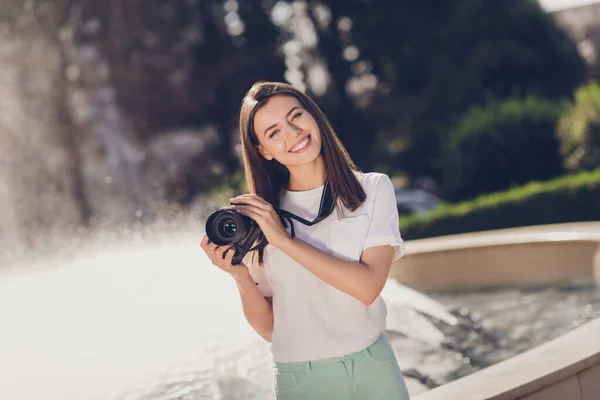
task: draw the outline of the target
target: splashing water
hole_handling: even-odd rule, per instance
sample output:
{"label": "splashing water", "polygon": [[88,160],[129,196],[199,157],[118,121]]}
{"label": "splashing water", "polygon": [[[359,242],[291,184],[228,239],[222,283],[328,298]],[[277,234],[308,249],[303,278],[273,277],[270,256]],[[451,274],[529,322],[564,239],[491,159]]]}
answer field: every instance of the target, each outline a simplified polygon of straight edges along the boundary
{"label": "splashing water", "polygon": [[[3,320],[0,336],[0,398],[23,399],[114,399],[187,398],[234,399],[267,398],[273,391],[269,347],[244,320],[236,285],[229,276],[211,265],[199,246],[201,235],[183,235],[177,239],[161,240],[141,245],[113,245],[100,250],[87,250],[68,260],[45,260],[41,271],[28,272],[26,267],[5,271],[0,277],[0,314]],[[406,294],[399,285],[387,285],[385,298],[393,313],[408,307],[412,293]],[[439,331],[419,315],[414,315],[415,323],[423,328],[416,333],[432,332],[434,343]],[[438,308],[434,312],[441,313],[439,304],[429,300]]]}
{"label": "splashing water", "polygon": [[199,237],[189,237],[168,243],[164,242],[135,248],[113,247],[102,252],[84,253],[58,268],[59,261],[48,262],[47,271],[32,273],[6,274],[0,282],[0,314],[2,318],[0,343],[0,398],[25,399],[43,398],[70,399],[103,398],[143,381],[154,374],[164,373],[172,366],[188,362],[208,370],[214,369],[215,354],[222,350],[235,352],[236,347],[249,346],[268,351],[244,320],[235,286],[231,278],[211,265],[198,245]]}
{"label": "splashing water", "polygon": [[[269,345],[254,332],[244,318],[236,285],[229,276],[212,265],[198,245],[202,234],[195,233],[134,243],[84,248],[75,256],[42,260],[38,266],[28,263],[3,270],[0,276],[0,399],[82,400],[93,399],[116,400],[221,400],[260,400],[272,397],[272,371]],[[483,291],[461,294],[433,294],[427,296],[389,280],[382,294],[388,307],[387,332],[412,394],[417,393],[475,371],[551,339],[600,315],[600,289],[594,286],[565,289]],[[481,312],[474,325],[465,324],[466,304]],[[501,335],[489,334],[483,325],[499,330]],[[450,307],[461,311],[449,313]]]}

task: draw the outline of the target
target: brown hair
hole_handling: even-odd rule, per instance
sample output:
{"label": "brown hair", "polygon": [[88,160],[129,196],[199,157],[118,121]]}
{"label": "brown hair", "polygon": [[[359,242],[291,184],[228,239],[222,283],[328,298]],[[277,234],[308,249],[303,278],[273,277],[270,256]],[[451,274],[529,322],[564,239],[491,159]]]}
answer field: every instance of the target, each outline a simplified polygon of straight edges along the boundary
{"label": "brown hair", "polygon": [[[267,103],[270,98],[277,95],[294,96],[315,119],[322,138],[322,145],[321,152],[336,208],[340,211],[340,203],[352,211],[356,210],[366,199],[366,195],[354,172],[359,170],[352,160],[324,113],[311,98],[291,85],[278,82],[267,82],[261,81],[254,84],[243,99],[241,106],[239,120],[239,129],[246,180],[250,193],[257,194],[272,205],[275,209],[279,208],[281,195],[289,182],[289,172],[286,167],[274,159],[266,160],[257,149],[259,142],[254,127],[254,118],[257,111]],[[263,247],[259,251],[259,264],[263,262]]]}

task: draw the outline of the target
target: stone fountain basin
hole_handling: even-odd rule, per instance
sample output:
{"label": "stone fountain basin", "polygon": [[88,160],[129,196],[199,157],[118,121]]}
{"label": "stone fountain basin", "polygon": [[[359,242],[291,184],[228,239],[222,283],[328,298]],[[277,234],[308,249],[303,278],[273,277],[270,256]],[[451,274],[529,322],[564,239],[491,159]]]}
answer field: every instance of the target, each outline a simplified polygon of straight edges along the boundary
{"label": "stone fountain basin", "polygon": [[[408,241],[406,255],[392,266],[390,276],[403,284],[424,292],[499,287],[511,287],[554,284],[594,279],[600,284],[600,222],[585,222],[524,227],[455,235]],[[449,383],[415,396],[414,400],[513,400],[600,400],[600,317],[555,339],[521,354]]]}

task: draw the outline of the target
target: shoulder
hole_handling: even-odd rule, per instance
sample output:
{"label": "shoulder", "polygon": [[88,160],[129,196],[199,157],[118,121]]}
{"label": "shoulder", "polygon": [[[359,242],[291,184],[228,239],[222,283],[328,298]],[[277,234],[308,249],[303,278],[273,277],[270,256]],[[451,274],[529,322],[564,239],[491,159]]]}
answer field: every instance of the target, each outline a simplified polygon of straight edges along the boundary
{"label": "shoulder", "polygon": [[362,187],[366,195],[366,199],[360,208],[356,210],[357,213],[361,213],[365,212],[370,215],[372,214],[375,208],[385,207],[386,208],[391,204],[396,205],[396,198],[395,189],[392,180],[387,174],[379,172],[355,172],[356,176]]}
{"label": "shoulder", "polygon": [[366,193],[367,197],[371,194],[375,193],[383,188],[385,190],[393,190],[393,184],[390,178],[387,174],[379,172],[356,172],[357,179],[358,179]]}

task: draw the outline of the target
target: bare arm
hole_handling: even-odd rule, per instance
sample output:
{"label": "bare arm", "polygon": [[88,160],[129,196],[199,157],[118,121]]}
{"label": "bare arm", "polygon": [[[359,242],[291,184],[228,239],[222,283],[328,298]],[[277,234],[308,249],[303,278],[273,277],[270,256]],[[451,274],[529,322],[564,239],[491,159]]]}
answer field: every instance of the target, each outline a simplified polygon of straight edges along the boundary
{"label": "bare arm", "polygon": [[[280,249],[290,257],[325,282],[357,299],[367,305],[372,304],[382,291],[388,276],[396,249],[388,245],[372,246],[363,251],[359,262],[347,261],[319,249],[296,237],[292,238],[281,224],[279,217],[270,204],[258,196],[254,195],[244,195],[232,200],[232,208],[253,219],[258,223],[270,244]],[[392,203],[391,207],[385,207],[380,211],[394,215],[395,203]],[[393,187],[391,194],[393,198]]]}
{"label": "bare arm", "polygon": [[202,239],[201,246],[215,266],[230,274],[235,280],[240,294],[244,315],[251,327],[263,338],[269,342],[271,342],[274,321],[271,301],[264,297],[256,285],[245,263],[240,263],[232,266],[232,260],[234,253],[233,245],[223,246],[219,246],[210,242],[206,234]]}
{"label": "bare arm", "polygon": [[264,339],[268,342],[271,342],[274,322],[272,304],[272,297],[264,297],[256,285],[250,273],[246,273],[239,276],[234,277],[237,284],[241,299],[242,306],[245,318],[254,330]]}
{"label": "bare arm", "polygon": [[388,277],[394,254],[394,249],[390,246],[374,246],[363,251],[360,262],[346,261],[323,251],[297,238],[289,238],[280,245],[280,249],[297,262],[322,280],[342,291],[356,298],[367,305],[371,304],[381,293]]}

